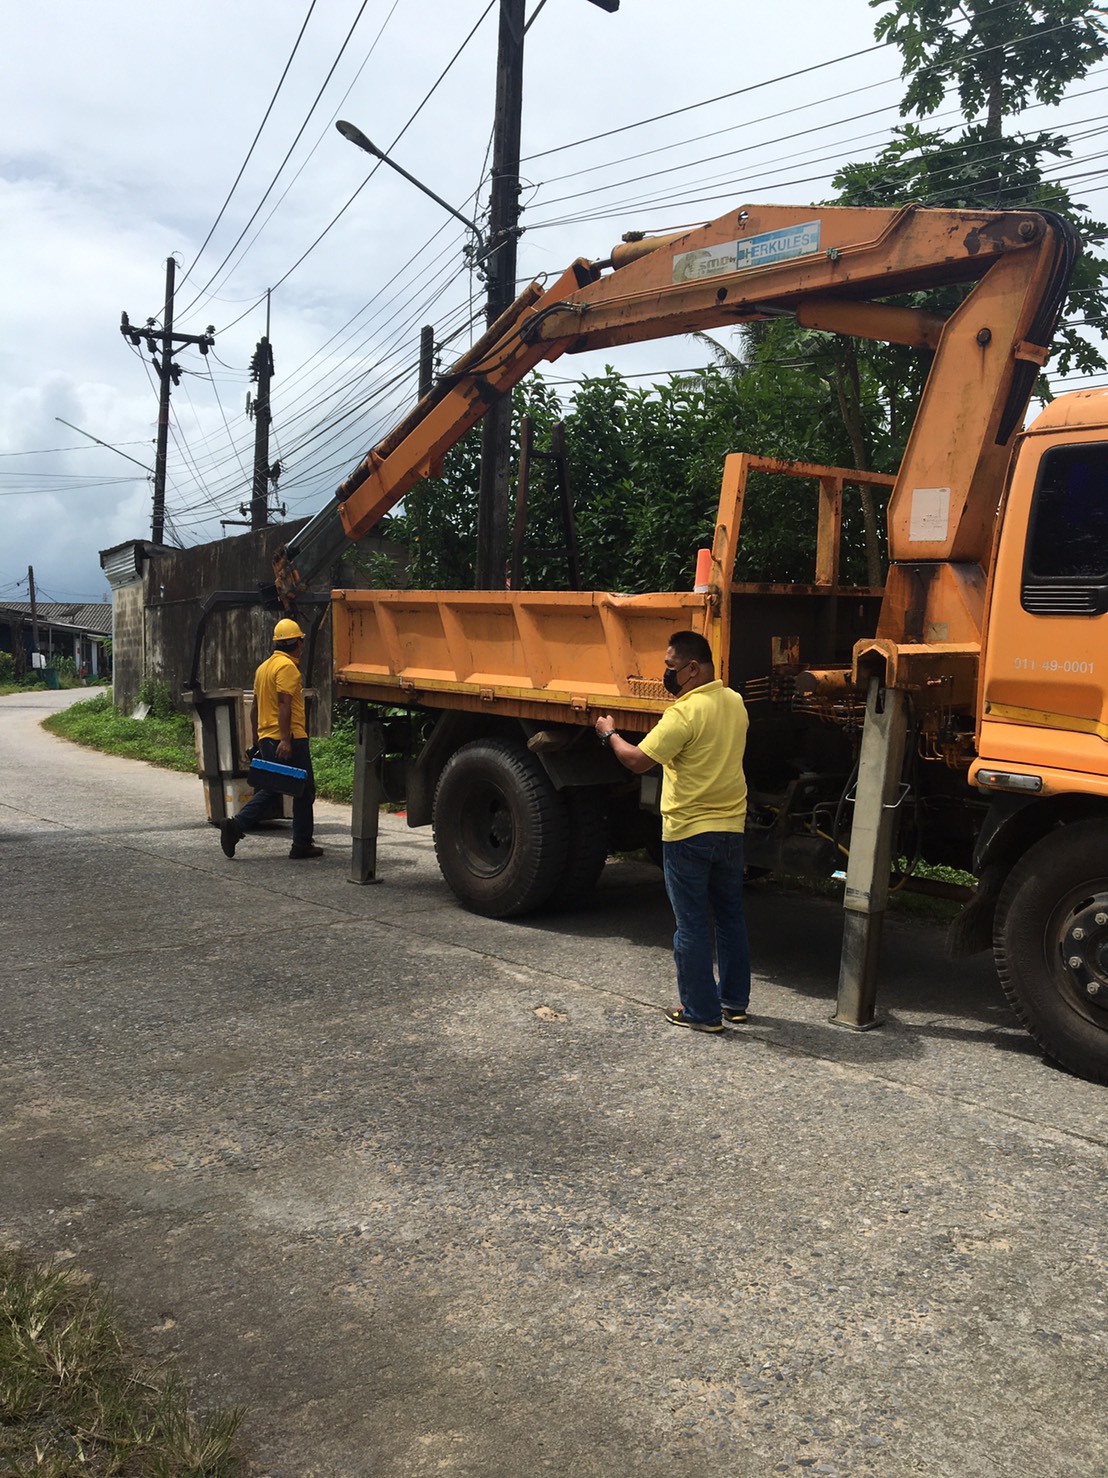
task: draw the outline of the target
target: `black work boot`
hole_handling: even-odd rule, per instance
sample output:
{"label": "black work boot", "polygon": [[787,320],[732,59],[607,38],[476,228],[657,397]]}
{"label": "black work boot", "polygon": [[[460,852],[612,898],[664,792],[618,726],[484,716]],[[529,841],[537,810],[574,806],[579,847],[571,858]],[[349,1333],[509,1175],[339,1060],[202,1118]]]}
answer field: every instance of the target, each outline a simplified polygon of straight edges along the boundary
{"label": "black work boot", "polygon": [[239,821],[235,818],[224,818],[220,823],[220,842],[223,853],[229,858],[234,857],[237,844],[245,835],[244,829]]}

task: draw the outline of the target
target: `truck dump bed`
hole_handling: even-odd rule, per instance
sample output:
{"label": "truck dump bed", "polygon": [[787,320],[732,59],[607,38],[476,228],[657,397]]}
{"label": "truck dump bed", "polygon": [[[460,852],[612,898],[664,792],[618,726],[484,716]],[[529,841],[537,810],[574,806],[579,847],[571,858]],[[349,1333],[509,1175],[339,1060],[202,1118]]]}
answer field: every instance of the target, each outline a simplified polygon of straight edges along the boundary
{"label": "truck dump bed", "polygon": [[598,592],[339,590],[332,595],[336,691],[343,697],[406,705],[428,699],[433,707],[486,711],[547,722],[587,723],[591,712],[612,712],[623,727],[645,732],[670,700],[661,683],[664,652],[674,629],[696,629],[712,640],[714,596],[700,593],[664,593],[633,596]]}

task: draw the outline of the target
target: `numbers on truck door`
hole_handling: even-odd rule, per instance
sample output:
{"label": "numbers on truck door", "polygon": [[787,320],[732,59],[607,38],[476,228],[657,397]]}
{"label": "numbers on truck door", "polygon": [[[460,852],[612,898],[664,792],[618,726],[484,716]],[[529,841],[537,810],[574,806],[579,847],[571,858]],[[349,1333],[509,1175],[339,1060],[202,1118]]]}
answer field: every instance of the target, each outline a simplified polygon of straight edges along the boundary
{"label": "numbers on truck door", "polygon": [[1057,673],[1083,675],[1090,675],[1094,673],[1094,662],[1090,660],[1061,660],[1056,658],[1038,659],[1026,657],[1015,657],[1014,662],[1015,668],[1020,671],[1036,671],[1046,673]]}

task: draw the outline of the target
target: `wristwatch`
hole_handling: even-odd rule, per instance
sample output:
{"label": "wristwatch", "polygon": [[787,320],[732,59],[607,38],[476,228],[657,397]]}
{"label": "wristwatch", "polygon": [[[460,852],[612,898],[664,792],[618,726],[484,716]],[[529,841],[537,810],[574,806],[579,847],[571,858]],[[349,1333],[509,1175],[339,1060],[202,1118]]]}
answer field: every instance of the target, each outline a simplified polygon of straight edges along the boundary
{"label": "wristwatch", "polygon": [[615,730],[613,729],[602,733],[598,732],[598,737],[601,744],[606,747],[609,746]]}

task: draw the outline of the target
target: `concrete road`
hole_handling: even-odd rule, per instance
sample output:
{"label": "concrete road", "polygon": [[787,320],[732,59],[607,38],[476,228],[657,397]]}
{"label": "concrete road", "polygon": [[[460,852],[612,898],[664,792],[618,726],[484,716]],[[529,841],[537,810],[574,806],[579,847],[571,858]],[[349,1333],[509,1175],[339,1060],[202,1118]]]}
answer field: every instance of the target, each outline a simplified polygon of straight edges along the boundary
{"label": "concrete road", "polygon": [[946,965],[935,931],[894,919],[885,934],[884,1031],[856,1037],[830,1027],[840,923],[832,905],[764,890],[748,897],[757,978],[751,1026],[716,1039],[672,1030],[660,1015],[673,1002],[668,911],[658,873],[638,864],[609,864],[593,905],[572,918],[496,924],[459,911],[438,876],[429,837],[392,820],[383,833],[381,887],[349,885],[346,814],[320,806],[321,863],[288,862],[286,836],[252,837],[229,862],[202,817],[198,781],[72,749],[36,726],[67,694],[0,698],[0,865],[3,869],[1,1239],[43,1255],[70,1258],[105,1279],[152,1350],[176,1353],[201,1402],[247,1403],[255,1472],[277,1478],[674,1474],[690,1478],[795,1473],[881,1478],[1105,1475],[1105,1091],[1049,1067],[1009,1018],[987,961]]}

